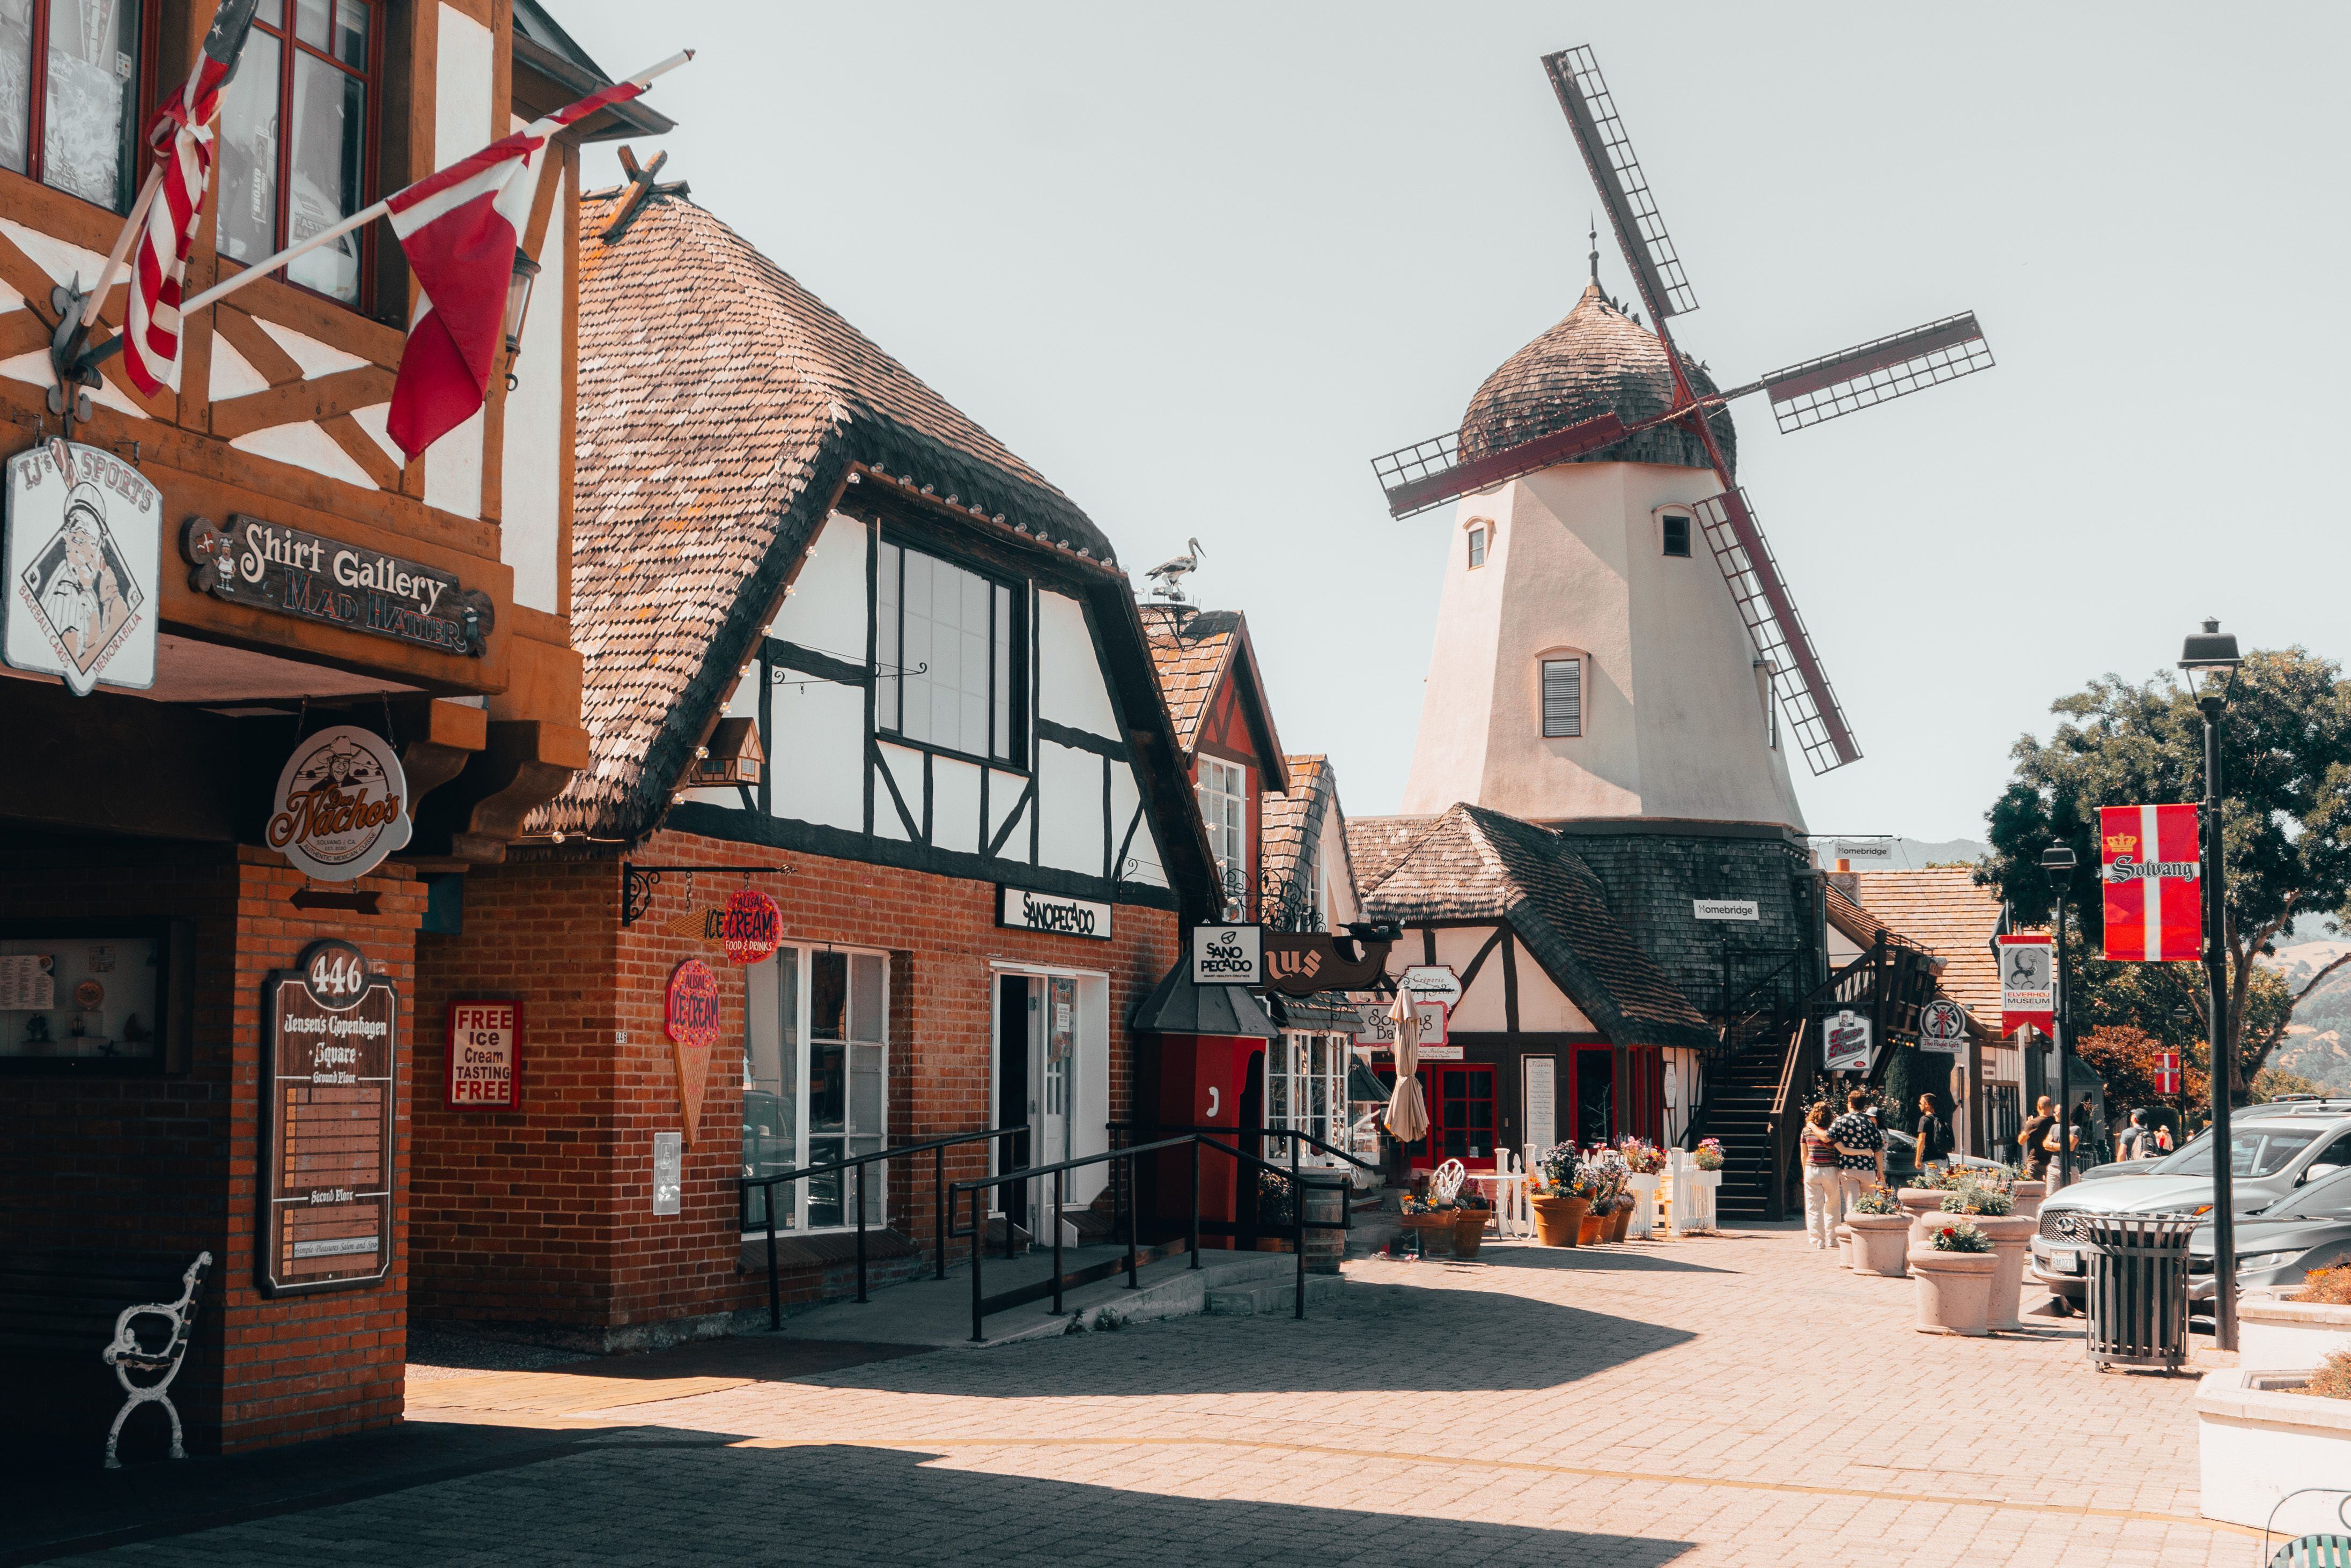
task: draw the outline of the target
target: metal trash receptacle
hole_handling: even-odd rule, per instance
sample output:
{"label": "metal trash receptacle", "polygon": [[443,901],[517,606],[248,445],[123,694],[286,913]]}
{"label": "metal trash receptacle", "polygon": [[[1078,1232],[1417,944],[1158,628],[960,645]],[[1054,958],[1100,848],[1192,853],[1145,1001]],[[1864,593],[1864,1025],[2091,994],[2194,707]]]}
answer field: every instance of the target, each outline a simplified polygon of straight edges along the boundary
{"label": "metal trash receptacle", "polygon": [[2189,1347],[2188,1306],[2189,1241],[2200,1220],[2189,1214],[2080,1214],[2079,1221],[2092,1265],[2087,1282],[2087,1356],[2101,1368],[2111,1366],[2160,1366],[2176,1372],[2185,1364]]}

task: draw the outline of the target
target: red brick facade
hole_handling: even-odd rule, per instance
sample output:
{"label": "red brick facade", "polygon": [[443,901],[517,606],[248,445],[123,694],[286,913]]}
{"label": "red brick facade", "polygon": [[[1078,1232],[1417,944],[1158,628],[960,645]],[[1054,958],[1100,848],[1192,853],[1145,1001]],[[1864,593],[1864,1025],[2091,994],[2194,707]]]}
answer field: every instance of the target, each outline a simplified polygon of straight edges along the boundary
{"label": "red brick facade", "polygon": [[[405,1342],[406,1246],[402,1238],[413,1025],[414,934],[423,917],[422,888],[404,867],[391,867],[355,885],[381,897],[377,916],[296,910],[287,900],[307,880],[279,856],[256,848],[154,846],[120,842],[57,853],[12,856],[0,871],[0,919],[184,919],[194,923],[193,1020],[186,1070],[146,1076],[15,1075],[0,1080],[0,1249],[213,1253],[189,1358],[172,1392],[194,1451],[234,1451],[391,1425],[402,1413]],[[263,984],[268,971],[289,968],[308,943],[332,936],[354,942],[398,987],[402,1002],[392,1272],[382,1284],[270,1300],[255,1285]],[[92,1389],[77,1383],[71,1407],[52,1412],[80,1440],[90,1416]],[[132,1424],[126,1452],[163,1430],[161,1416],[146,1411]],[[99,1432],[114,1407],[101,1405]]]}
{"label": "red brick facade", "polygon": [[[468,875],[462,936],[420,938],[414,1166],[410,1185],[411,1304],[418,1319],[490,1324],[576,1343],[614,1347],[723,1328],[723,1314],[766,1304],[765,1270],[746,1271],[737,1215],[745,980],[710,947],[666,929],[686,909],[721,903],[741,877],[666,876],[644,918],[621,928],[615,859],[519,862]],[[786,939],[890,951],[889,1141],[894,1145],[989,1125],[992,960],[1109,972],[1111,1117],[1128,1114],[1133,1055],[1123,1020],[1176,959],[1176,924],[1173,912],[1120,904],[1110,942],[1007,929],[995,924],[996,884],[662,831],[632,853],[640,864],[781,867],[786,873],[755,879],[780,906]],[[682,1213],[652,1213],[652,1135],[684,1127],[670,1045],[662,1030],[664,986],[674,964],[693,956],[712,963],[726,987],[725,1029],[713,1054],[698,1138],[685,1152]],[[526,1020],[521,1111],[445,1110],[442,1090],[447,1003],[474,996],[519,998]],[[931,1161],[893,1174],[889,1222],[927,1255],[933,1232]],[[844,1281],[803,1258],[787,1288],[793,1301],[836,1293]],[[950,1151],[949,1181],[985,1171],[977,1147]]]}

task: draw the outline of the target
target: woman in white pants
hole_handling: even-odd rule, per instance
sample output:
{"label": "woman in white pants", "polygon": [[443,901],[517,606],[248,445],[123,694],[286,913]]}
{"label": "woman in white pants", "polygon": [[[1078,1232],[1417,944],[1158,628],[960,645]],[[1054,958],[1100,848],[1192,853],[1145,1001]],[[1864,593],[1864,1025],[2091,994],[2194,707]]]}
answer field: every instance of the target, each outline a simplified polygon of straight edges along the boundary
{"label": "woman in white pants", "polygon": [[1813,1106],[1800,1133],[1808,1244],[1814,1249],[1834,1248],[1836,1243],[1834,1230],[1842,1218],[1842,1187],[1837,1147],[1827,1133],[1831,1119],[1826,1102]]}

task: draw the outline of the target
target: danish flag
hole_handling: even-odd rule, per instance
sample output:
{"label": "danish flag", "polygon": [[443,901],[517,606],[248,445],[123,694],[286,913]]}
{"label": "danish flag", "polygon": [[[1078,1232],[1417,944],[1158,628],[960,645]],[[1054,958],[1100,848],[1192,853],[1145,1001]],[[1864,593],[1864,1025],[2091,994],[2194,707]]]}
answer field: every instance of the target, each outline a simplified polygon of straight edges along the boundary
{"label": "danish flag", "polygon": [[615,103],[635,99],[647,88],[643,79],[618,83],[569,105],[386,198],[388,216],[420,288],[386,422],[389,433],[412,462],[436,440],[482,409],[502,345],[506,306],[514,265],[550,140],[564,128]]}
{"label": "danish flag", "polygon": [[2200,953],[2204,935],[2198,805],[2187,804],[2100,807],[2100,826],[2105,958],[2111,961],[2149,962],[2195,960]]}

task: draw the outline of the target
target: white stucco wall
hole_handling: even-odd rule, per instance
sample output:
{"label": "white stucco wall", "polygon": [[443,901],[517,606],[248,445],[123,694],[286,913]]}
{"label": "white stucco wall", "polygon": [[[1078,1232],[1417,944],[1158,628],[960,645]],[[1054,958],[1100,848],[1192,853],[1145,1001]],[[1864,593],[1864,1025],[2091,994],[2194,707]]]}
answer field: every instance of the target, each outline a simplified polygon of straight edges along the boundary
{"label": "white stucco wall", "polygon": [[559,169],[549,175],[557,184],[551,220],[536,258],[541,265],[515,369],[518,385],[506,399],[501,463],[501,559],[513,570],[515,602],[554,614],[568,609],[559,602],[559,487],[563,466],[569,459],[561,443],[567,246],[564,243],[565,178]]}
{"label": "white stucco wall", "polygon": [[[434,156],[437,169],[475,152],[495,139],[491,110],[495,39],[490,30],[452,5],[439,5],[434,110]],[[481,516],[486,419],[480,410],[432,445],[424,455],[426,504],[465,516]]]}

